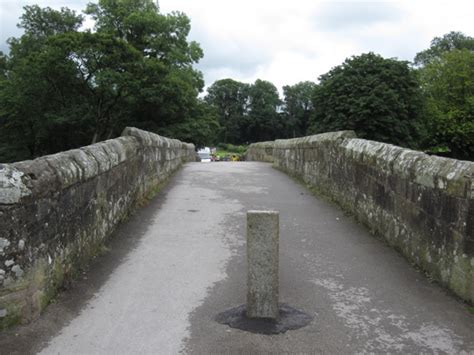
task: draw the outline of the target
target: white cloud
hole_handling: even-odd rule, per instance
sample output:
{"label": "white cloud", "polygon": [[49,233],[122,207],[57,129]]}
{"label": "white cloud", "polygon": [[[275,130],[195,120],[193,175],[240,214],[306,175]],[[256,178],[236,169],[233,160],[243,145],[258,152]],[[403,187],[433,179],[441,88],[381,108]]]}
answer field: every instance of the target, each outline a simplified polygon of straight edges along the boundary
{"label": "white cloud", "polygon": [[17,37],[21,36],[22,30],[17,27],[17,25],[20,21],[20,17],[23,13],[23,7],[29,5],[33,5],[37,4],[42,7],[50,7],[56,9],[63,7],[67,7],[79,13],[84,9],[89,1],[85,0],[0,0],[0,51],[8,52],[8,47],[6,43],[7,39],[11,37]]}
{"label": "white cloud", "polygon": [[399,4],[388,2],[378,2],[322,2],[314,16],[316,28],[326,31],[346,32],[354,29],[365,28],[369,28],[376,24],[399,21],[403,15],[403,11]]}
{"label": "white cloud", "polygon": [[[278,87],[304,80],[315,80],[333,67],[340,64],[348,57],[370,51],[376,52],[386,57],[397,57],[404,60],[412,60],[416,53],[428,47],[432,38],[453,31],[460,31],[474,37],[474,22],[472,18],[474,6],[470,1],[395,1],[366,1],[266,0],[241,0],[236,2],[211,0],[159,0],[161,12],[184,11],[191,19],[191,38],[200,43],[206,55],[197,67],[203,71],[207,86],[220,78],[230,77],[241,81],[252,82],[258,78],[271,81]],[[89,0],[0,0],[1,44],[10,36],[20,34],[15,26],[21,13],[21,7],[27,4],[37,3],[42,6],[58,7],[67,6],[76,10],[84,9]]]}
{"label": "white cloud", "polygon": [[474,6],[467,2],[460,3],[405,1],[392,2],[382,1],[347,1],[343,2],[325,1],[268,1],[242,0],[238,2],[177,0],[160,0],[160,6],[164,12],[178,9],[188,14],[192,21],[192,36],[204,49],[205,57],[199,67],[204,72],[207,85],[220,78],[229,77],[250,83],[259,78],[271,81],[279,87],[305,80],[315,80],[333,67],[340,64],[348,57],[371,51],[387,56],[411,61],[416,53],[428,47],[432,38],[454,30],[459,30],[474,37],[474,23],[468,14],[474,13]]}

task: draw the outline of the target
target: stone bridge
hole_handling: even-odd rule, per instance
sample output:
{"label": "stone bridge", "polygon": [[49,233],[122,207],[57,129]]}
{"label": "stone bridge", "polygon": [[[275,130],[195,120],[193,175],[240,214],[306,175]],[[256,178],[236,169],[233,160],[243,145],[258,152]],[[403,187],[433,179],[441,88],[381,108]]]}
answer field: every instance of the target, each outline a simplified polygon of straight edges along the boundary
{"label": "stone bridge", "polygon": [[[38,159],[0,166],[0,329],[0,353],[9,353],[229,353],[352,353],[356,352],[437,353],[474,352],[474,316],[469,305],[474,301],[474,163],[435,157],[386,144],[358,139],[349,131],[250,145],[246,162],[201,164],[194,162],[194,146],[129,127],[120,138]],[[245,237],[245,211],[252,209],[274,209],[280,211],[280,299],[314,316],[314,320],[305,328],[280,335],[265,336],[233,329],[213,321],[217,313],[244,303],[246,290]]]}

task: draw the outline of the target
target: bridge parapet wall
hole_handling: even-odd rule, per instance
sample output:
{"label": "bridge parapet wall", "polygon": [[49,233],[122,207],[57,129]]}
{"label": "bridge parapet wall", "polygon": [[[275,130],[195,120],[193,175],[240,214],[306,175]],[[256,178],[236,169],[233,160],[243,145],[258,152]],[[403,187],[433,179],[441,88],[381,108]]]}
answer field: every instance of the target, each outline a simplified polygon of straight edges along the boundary
{"label": "bridge parapet wall", "polygon": [[251,144],[248,148],[245,154],[245,160],[269,162],[273,162],[273,155],[274,141],[270,141],[266,142],[260,142]]}
{"label": "bridge parapet wall", "polygon": [[435,280],[446,286],[466,301],[474,302],[474,163],[427,155],[423,153],[387,144],[355,138],[354,132],[344,131],[287,140],[277,140],[274,145],[273,158],[276,167],[301,179],[322,194],[326,195],[352,214],[376,235],[381,237],[390,245],[399,251],[411,262],[423,269]]}
{"label": "bridge parapet wall", "polygon": [[134,128],[126,128],[121,137],[81,148],[12,164],[0,164],[0,329],[19,322],[26,322],[35,318],[61,287],[84,267],[91,258],[102,250],[106,238],[114,229],[138,204],[158,187],[185,162],[195,160],[195,146]]}

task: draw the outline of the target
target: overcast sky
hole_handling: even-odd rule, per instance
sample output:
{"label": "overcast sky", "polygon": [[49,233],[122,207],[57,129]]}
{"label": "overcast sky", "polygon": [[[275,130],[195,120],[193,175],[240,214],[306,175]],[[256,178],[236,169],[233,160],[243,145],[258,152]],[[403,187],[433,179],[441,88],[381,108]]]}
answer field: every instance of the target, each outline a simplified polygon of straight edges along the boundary
{"label": "overcast sky", "polygon": [[[207,86],[216,80],[229,77],[244,82],[252,82],[258,78],[271,81],[281,90],[281,86],[308,80],[316,81],[318,77],[351,56],[372,51],[386,57],[393,57],[411,61],[416,53],[428,47],[432,38],[453,31],[459,31],[474,37],[474,1],[398,1],[394,2],[380,1],[368,2],[362,1],[272,0],[242,0],[236,1],[202,0],[159,0],[161,12],[184,11],[191,19],[192,30],[190,38],[200,43],[205,55],[198,67],[204,74]],[[22,34],[16,26],[24,5],[35,4],[57,8],[64,6],[81,11],[90,0],[0,0],[0,50],[6,51],[6,39],[12,36],[18,36]]]}

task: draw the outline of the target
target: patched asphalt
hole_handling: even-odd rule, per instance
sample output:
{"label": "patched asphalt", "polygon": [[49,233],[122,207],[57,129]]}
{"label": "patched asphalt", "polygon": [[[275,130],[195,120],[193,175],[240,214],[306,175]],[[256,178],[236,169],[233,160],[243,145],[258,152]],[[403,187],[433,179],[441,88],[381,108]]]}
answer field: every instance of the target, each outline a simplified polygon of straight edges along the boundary
{"label": "patched asphalt", "polygon": [[[40,319],[27,326],[19,327],[0,334],[0,353],[32,353],[55,354],[192,353],[200,354],[245,353],[449,353],[474,352],[474,315],[468,312],[468,306],[419,272],[395,251],[371,235],[337,207],[312,195],[306,188],[267,164],[250,162],[222,163],[189,163],[175,176],[168,187],[149,204],[118,229],[109,245],[109,252],[95,260],[88,272],[47,309]],[[246,210],[260,210],[280,211],[280,301],[311,315],[314,319],[305,327],[274,335],[257,334],[233,328],[215,321],[215,317],[220,313],[246,303],[246,259],[245,252]]]}

